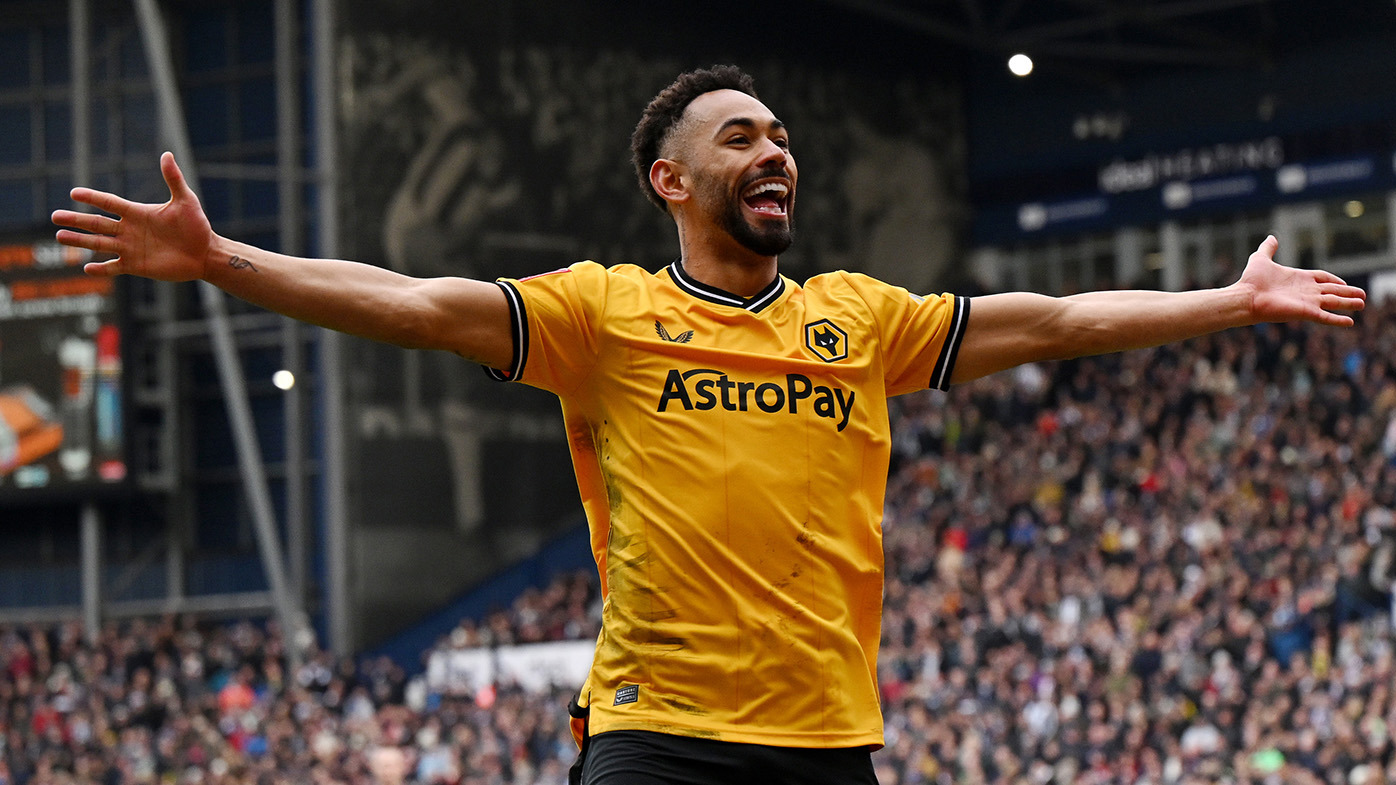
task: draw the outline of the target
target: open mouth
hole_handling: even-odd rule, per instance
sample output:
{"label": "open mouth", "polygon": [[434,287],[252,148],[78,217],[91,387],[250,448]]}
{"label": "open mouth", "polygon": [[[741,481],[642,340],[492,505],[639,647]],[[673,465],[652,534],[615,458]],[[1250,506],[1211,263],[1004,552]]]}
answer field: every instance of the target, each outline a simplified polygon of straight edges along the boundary
{"label": "open mouth", "polygon": [[787,205],[790,193],[789,185],[779,181],[764,181],[751,186],[744,191],[741,196],[742,200],[750,210],[758,214],[775,217],[785,217],[787,213]]}

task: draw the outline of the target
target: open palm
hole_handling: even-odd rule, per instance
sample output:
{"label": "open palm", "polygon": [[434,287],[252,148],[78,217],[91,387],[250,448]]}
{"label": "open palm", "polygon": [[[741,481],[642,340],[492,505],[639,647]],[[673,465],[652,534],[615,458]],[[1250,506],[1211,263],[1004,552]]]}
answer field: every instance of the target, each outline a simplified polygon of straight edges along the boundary
{"label": "open palm", "polygon": [[1359,311],[1365,306],[1365,292],[1360,288],[1348,285],[1339,277],[1325,271],[1290,268],[1273,261],[1278,245],[1277,240],[1272,235],[1251,255],[1237,285],[1252,290],[1252,313],[1257,321],[1268,322],[1303,320],[1338,326],[1353,325],[1352,317],[1333,311]]}
{"label": "open palm", "polygon": [[202,278],[215,235],[197,197],[187,184],[171,153],[165,152],[161,159],[161,171],[172,196],[169,201],[159,205],[132,202],[110,193],[84,188],[73,188],[71,198],[109,213],[115,217],[65,210],[55,211],[51,217],[55,224],[67,228],[57,232],[56,239],[61,244],[117,257],[109,261],[89,263],[85,268],[86,273],[101,276],[128,274],[169,281],[187,281]]}

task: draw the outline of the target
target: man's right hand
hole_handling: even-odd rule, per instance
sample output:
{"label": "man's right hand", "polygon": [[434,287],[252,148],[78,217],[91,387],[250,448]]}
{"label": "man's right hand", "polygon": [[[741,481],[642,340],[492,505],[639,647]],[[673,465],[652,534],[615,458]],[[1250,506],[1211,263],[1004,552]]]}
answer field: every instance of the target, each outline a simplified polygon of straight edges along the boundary
{"label": "man's right hand", "polygon": [[116,217],[58,209],[51,216],[56,225],[69,228],[57,231],[56,239],[61,244],[117,257],[109,261],[88,263],[84,269],[89,274],[99,276],[129,274],[167,281],[185,281],[203,278],[216,237],[195,193],[190,189],[171,153],[166,151],[161,158],[161,172],[172,196],[165,204],[147,204],[132,202],[110,193],[80,187],[71,190],[71,198],[111,214]]}
{"label": "man's right hand", "polygon": [[73,200],[97,207],[115,217],[62,210],[53,213],[53,223],[67,228],[56,232],[59,243],[118,258],[86,265],[86,273],[99,276],[128,274],[166,281],[206,280],[232,295],[263,308],[316,325],[405,347],[446,350],[494,368],[508,369],[513,359],[514,340],[509,305],[501,288],[495,284],[455,277],[416,279],[377,266],[344,260],[291,257],[218,236],[169,152],[161,157],[161,171],[170,191],[170,201],[160,205],[135,203],[109,193],[79,187],[71,192]]}

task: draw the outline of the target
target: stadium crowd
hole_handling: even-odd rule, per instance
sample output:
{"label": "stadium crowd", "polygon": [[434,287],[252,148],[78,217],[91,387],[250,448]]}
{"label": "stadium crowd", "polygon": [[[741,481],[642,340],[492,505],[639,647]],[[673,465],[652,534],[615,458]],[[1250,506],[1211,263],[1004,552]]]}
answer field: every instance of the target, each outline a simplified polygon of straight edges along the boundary
{"label": "stadium crowd", "polygon": [[1016,370],[941,396],[908,397],[896,403],[896,461],[884,525],[888,572],[880,669],[888,749],[878,757],[884,782],[1048,783],[1396,783],[1392,605],[1396,544],[1396,325],[1390,305],[1373,309],[1352,332],[1268,325],[1147,351]]}
{"label": "stadium crowd", "polygon": [[[1396,659],[1392,597],[1396,557],[1396,308],[1371,306],[1353,331],[1265,325],[1153,350],[1016,369],[949,392],[918,394],[893,401],[894,453],[884,526],[887,580],[880,668],[887,746],[873,757],[883,784],[1128,785],[1396,783]],[[0,629],[0,785],[186,783],[190,785],[563,783],[574,751],[563,712],[573,684],[538,694],[504,683],[471,695],[441,695],[388,660],[337,660],[319,651],[289,674],[276,625],[214,625],[171,618],[109,625],[93,644],[73,625]],[[437,645],[441,649],[594,637],[599,615],[595,576],[567,575],[480,620],[465,620]]]}

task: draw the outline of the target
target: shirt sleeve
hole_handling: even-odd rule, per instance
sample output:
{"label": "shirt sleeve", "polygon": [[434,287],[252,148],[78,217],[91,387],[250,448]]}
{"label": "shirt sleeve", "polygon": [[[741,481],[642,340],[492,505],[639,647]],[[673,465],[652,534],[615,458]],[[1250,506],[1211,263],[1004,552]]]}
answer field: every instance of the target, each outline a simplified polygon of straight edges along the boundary
{"label": "shirt sleeve", "polygon": [[567,268],[522,279],[499,279],[497,283],[505,293],[509,306],[514,348],[510,366],[503,370],[486,368],[486,373],[497,381],[517,381],[559,394],[570,392],[580,385],[594,365],[609,276],[604,268],[593,262],[580,262]]}
{"label": "shirt sleeve", "polygon": [[848,279],[870,309],[877,328],[888,395],[895,395],[927,388],[947,390],[969,317],[970,299],[949,293],[924,297],[860,274],[846,273]]}

